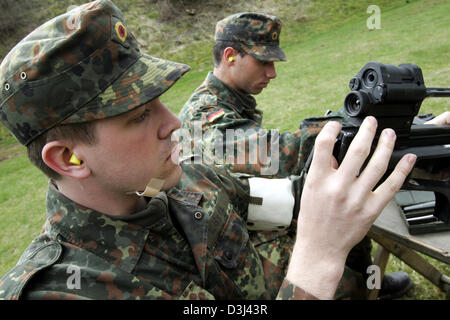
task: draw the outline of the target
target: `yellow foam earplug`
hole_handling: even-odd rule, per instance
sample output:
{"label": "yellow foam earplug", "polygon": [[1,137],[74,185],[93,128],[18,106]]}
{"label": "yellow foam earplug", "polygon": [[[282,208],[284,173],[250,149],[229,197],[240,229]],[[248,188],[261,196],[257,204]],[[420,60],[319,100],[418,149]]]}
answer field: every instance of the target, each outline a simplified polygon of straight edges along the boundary
{"label": "yellow foam earplug", "polygon": [[230,62],[232,62],[236,59],[232,56],[228,58],[229,63]]}
{"label": "yellow foam earplug", "polygon": [[70,158],[69,162],[75,165],[80,165],[81,163],[81,161],[77,158],[75,154],[72,154],[71,158]]}

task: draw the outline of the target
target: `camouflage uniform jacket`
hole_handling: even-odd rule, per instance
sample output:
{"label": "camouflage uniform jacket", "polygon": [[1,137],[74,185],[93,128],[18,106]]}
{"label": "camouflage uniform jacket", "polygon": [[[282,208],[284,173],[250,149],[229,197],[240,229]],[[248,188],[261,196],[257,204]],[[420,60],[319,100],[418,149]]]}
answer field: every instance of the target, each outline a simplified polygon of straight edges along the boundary
{"label": "camouflage uniform jacket", "polygon": [[[231,171],[248,173],[255,175],[264,175],[281,178],[291,175],[300,175],[313,146],[315,138],[327,120],[333,120],[342,121],[343,115],[340,111],[325,117],[319,117],[309,118],[302,121],[297,131],[280,133],[276,130],[266,130],[262,128],[262,111],[256,109],[256,101],[251,95],[239,93],[225,84],[210,72],[200,87],[197,88],[180,112],[179,117],[181,121],[182,130],[188,130],[182,134],[195,139],[194,143],[199,143],[198,134],[199,130],[196,126],[201,125],[201,147],[202,155],[216,163],[223,164]],[[217,155],[216,144],[222,144],[222,154],[226,154],[227,147],[234,150],[236,155],[242,154],[239,149],[244,144],[247,155],[244,161],[236,161],[232,163],[223,157]],[[268,159],[261,158],[261,161],[250,161],[251,157],[247,154],[252,152],[256,154],[265,154],[272,159],[278,158],[278,166],[272,162],[268,165]],[[236,133],[231,139],[227,139],[226,129],[234,129]],[[278,150],[271,150],[271,141],[278,140]],[[198,154],[194,146],[189,154]],[[239,135],[237,129],[241,129],[245,134]],[[262,145],[265,141],[268,147]],[[255,152],[254,147],[260,148]],[[222,137],[218,141],[217,136]],[[279,154],[274,156],[275,151]]]}
{"label": "camouflage uniform jacket", "polygon": [[149,200],[147,208],[130,216],[112,217],[81,206],[62,195],[50,182],[47,198],[47,221],[43,233],[31,243],[18,262],[0,281],[0,298],[7,299],[242,299],[302,298],[311,296],[283,279],[292,244],[292,238],[287,231],[270,232],[262,237],[256,237],[248,232],[245,224],[247,203],[242,194],[248,190],[246,183],[219,173],[215,170],[190,164],[183,164],[184,175],[180,185]]}

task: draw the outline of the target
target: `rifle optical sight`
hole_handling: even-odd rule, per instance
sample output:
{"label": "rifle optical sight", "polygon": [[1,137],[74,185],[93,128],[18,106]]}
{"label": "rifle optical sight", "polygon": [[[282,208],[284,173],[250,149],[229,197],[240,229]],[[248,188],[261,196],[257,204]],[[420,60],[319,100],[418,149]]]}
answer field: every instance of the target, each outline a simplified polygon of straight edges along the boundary
{"label": "rifle optical sight", "polygon": [[[385,175],[381,180],[382,182],[389,175],[403,156],[408,153],[414,153],[417,157],[413,173],[419,173],[413,178],[407,178],[401,189],[420,191],[434,191],[436,201],[433,215],[443,222],[444,226],[440,225],[432,229],[435,231],[450,230],[450,178],[446,175],[450,169],[450,126],[428,125],[415,123],[414,118],[418,113],[423,100],[428,97],[450,97],[450,88],[426,88],[424,82],[421,68],[413,64],[402,64],[398,66],[376,62],[369,62],[350,80],[349,85],[351,92],[345,97],[343,109],[349,117],[343,120],[343,125],[334,147],[333,154],[340,165],[361,124],[366,116],[376,116],[378,126],[371,148],[371,156],[375,149],[382,130],[386,128],[392,128],[395,132],[397,139]],[[312,152],[305,165],[305,170],[308,171],[312,158]],[[443,177],[436,178],[436,173],[442,173]]]}
{"label": "rifle optical sight", "polygon": [[369,115],[387,117],[404,117],[411,118],[417,115],[421,104],[426,95],[426,89],[423,78],[421,69],[416,65],[410,64],[402,64],[398,66],[391,65],[374,62],[368,62],[360,71],[357,75],[350,80],[349,86],[351,91],[346,97],[344,101],[344,109],[349,116],[362,118]]}

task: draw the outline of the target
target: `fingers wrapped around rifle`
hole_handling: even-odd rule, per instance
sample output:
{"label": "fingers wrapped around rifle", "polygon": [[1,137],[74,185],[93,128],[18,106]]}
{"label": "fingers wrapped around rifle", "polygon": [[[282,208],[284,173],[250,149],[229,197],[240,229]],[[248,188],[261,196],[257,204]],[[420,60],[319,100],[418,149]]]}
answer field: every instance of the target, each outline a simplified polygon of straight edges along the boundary
{"label": "fingers wrapped around rifle", "polygon": [[333,151],[336,139],[341,129],[341,125],[339,122],[331,121],[325,124],[325,125],[317,137],[315,141],[313,158],[310,169],[308,175],[312,179],[319,179],[324,176],[328,175],[333,168],[331,160],[333,156]]}
{"label": "fingers wrapped around rifle", "polygon": [[382,210],[386,205],[389,200],[399,191],[405,180],[411,171],[414,165],[417,158],[415,154],[405,154],[397,164],[394,170],[386,179],[383,183],[374,190],[373,195],[369,200],[368,206],[373,208],[373,210],[378,211]]}
{"label": "fingers wrapped around rifle", "polygon": [[365,118],[358,131],[358,132],[350,145],[348,150],[339,168],[340,175],[345,179],[349,181],[355,180],[367,158],[370,153],[372,142],[375,136],[377,126],[377,122],[375,118],[370,116]]}
{"label": "fingers wrapped around rifle", "polygon": [[368,190],[372,190],[383,176],[387,169],[392,153],[394,149],[396,137],[394,130],[390,129],[384,129],[381,134],[376,148],[366,167],[363,172],[362,172],[358,181],[360,187]]}

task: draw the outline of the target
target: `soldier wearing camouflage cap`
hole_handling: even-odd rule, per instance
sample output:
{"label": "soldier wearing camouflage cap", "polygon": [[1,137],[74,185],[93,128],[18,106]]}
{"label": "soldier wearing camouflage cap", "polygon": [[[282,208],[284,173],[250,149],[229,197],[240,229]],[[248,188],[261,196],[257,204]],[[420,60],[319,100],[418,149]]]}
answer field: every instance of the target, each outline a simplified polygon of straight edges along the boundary
{"label": "soldier wearing camouflage cap", "polygon": [[[306,121],[297,132],[280,134],[275,130],[268,131],[261,128],[263,112],[257,108],[257,103],[253,96],[263,91],[276,76],[275,62],[286,60],[284,52],[279,46],[282,23],[280,19],[275,16],[260,13],[242,12],[227,17],[216,23],[213,52],[214,64],[214,70],[208,73],[205,80],[195,91],[183,107],[179,114],[182,125],[193,137],[195,132],[194,124],[201,123],[201,130],[204,141],[202,145],[204,154],[210,154],[217,163],[224,164],[233,171],[246,172],[255,175],[268,175],[279,178],[300,174],[313,143],[315,137],[325,122],[326,118],[315,121]],[[215,158],[214,153],[217,143],[223,143],[223,150],[245,144],[245,150],[251,150],[251,145],[259,145],[254,143],[261,140],[269,142],[270,138],[279,135],[279,148],[278,157],[273,172],[265,173],[263,161],[256,161],[256,163],[229,163],[220,158]],[[227,129],[242,129],[246,132],[251,132],[250,136],[245,135],[232,141],[223,140],[216,142],[214,132],[218,132],[224,135]],[[255,150],[253,154],[260,155],[259,150]],[[271,151],[271,146],[267,145],[267,150]],[[340,120],[339,116],[331,119]]]}
{"label": "soldier wearing camouflage cap", "polygon": [[[225,165],[231,171],[272,178],[289,178],[292,182],[296,197],[296,204],[293,214],[294,219],[298,210],[299,198],[303,174],[302,170],[312,149],[316,137],[325,123],[331,120],[342,122],[346,121],[346,114],[340,110],[330,113],[326,116],[303,119],[297,131],[281,133],[277,130],[266,130],[262,127],[263,111],[258,109],[256,100],[253,96],[263,91],[276,76],[275,62],[286,61],[285,54],[279,45],[282,23],[280,19],[275,16],[259,13],[243,12],[231,15],[217,22],[215,31],[213,52],[214,62],[213,72],[209,72],[204,81],[195,91],[180,111],[181,126],[186,131],[185,135],[198,140],[195,132],[201,132],[202,141],[201,146],[203,155],[209,155],[209,160],[221,165]],[[366,268],[372,264],[370,239],[366,237],[350,254],[347,264],[363,276],[367,277]],[[406,273],[386,275],[386,278],[396,277],[399,281],[386,281],[385,283],[404,283],[400,287],[409,286],[411,281]],[[246,151],[245,162],[239,162],[239,157],[231,160],[225,156],[232,150],[237,154],[241,148]],[[387,295],[398,288],[391,289],[385,286],[380,294]],[[244,134],[230,136],[226,134],[227,130],[239,131]],[[260,155],[266,153],[271,161],[267,165],[267,160]],[[274,137],[278,143],[273,143]]]}
{"label": "soldier wearing camouflage cap", "polygon": [[[91,3],[75,9],[42,26],[30,34],[15,47],[4,59],[0,68],[0,84],[1,88],[0,113],[1,121],[16,137],[22,144],[27,145],[47,130],[59,124],[78,123],[115,116],[133,109],[161,95],[180,77],[189,70],[188,66],[160,59],[141,53],[137,43],[116,8],[106,2],[101,4]],[[54,37],[49,39],[49,33]]]}
{"label": "soldier wearing camouflage cap", "polygon": [[279,40],[282,24],[280,19],[274,16],[256,13],[246,12],[232,15],[218,22],[216,25],[214,40],[216,42],[230,42],[234,43],[247,54],[252,56],[258,60],[267,62],[274,61],[286,61],[285,54],[279,46]]}
{"label": "soldier wearing camouflage cap", "polygon": [[[51,177],[47,197],[47,218],[44,230],[27,248],[16,265],[0,279],[0,299],[266,299],[278,297],[283,299],[332,298],[344,269],[342,258],[346,256],[346,248],[359,239],[357,234],[366,232],[367,221],[349,215],[347,210],[329,210],[342,216],[349,233],[332,254],[324,255],[324,240],[336,243],[342,229],[330,223],[313,227],[315,234],[298,232],[299,243],[309,243],[308,248],[294,247],[287,277],[283,263],[290,254],[285,245],[285,232],[272,231],[260,238],[246,228],[250,200],[248,182],[223,169],[178,161],[178,145],[170,138],[181,122],[160,102],[159,97],[188,70],[188,66],[151,57],[141,52],[119,9],[108,0],[98,0],[81,6],[51,20],[38,28],[13,48],[0,67],[2,87],[1,120],[28,150],[31,160]],[[316,151],[323,163],[313,160],[311,172],[325,173],[322,167],[331,164],[331,152],[319,147]],[[317,221],[314,217],[320,216],[326,220],[328,212],[317,212],[312,207],[302,215],[305,223]],[[371,198],[376,203],[383,203],[395,195],[391,192]],[[402,185],[404,176],[395,171],[397,175],[385,183]],[[328,127],[329,135],[328,142],[334,141],[338,131],[336,125]],[[304,201],[306,209],[322,195],[320,191]],[[329,279],[325,283],[306,281],[306,279]],[[403,160],[401,170],[407,173],[410,169]],[[320,262],[320,256],[330,257],[325,265]],[[361,134],[368,134],[367,126],[362,128]],[[374,220],[377,212],[372,212],[370,219]]]}

